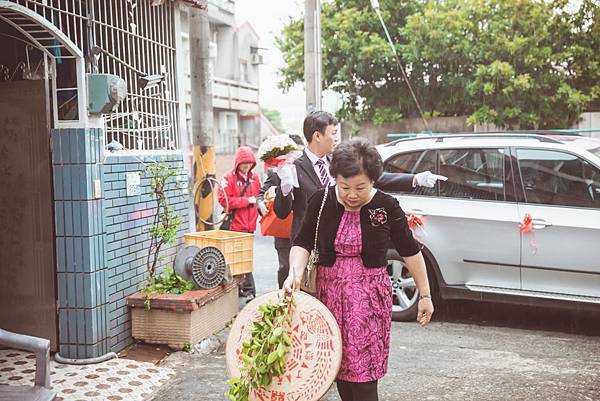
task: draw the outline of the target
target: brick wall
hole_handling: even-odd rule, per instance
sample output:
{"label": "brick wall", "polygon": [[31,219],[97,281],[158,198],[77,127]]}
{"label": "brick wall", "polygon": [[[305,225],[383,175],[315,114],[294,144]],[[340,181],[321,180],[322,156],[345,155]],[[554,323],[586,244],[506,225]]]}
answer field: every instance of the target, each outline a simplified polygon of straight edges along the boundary
{"label": "brick wall", "polygon": [[[152,224],[156,203],[155,199],[150,192],[150,179],[144,172],[142,161],[146,164],[161,160],[165,161],[170,168],[177,169],[178,173],[168,184],[168,199],[171,209],[182,217],[183,222],[180,229],[178,242],[165,247],[161,252],[162,260],[158,263],[171,266],[176,252],[188,227],[188,199],[187,176],[183,168],[183,160],[181,154],[158,154],[153,156],[110,155],[105,159],[103,169],[105,256],[107,267],[107,283],[110,347],[112,351],[119,351],[132,342],[130,317],[125,298],[138,290],[146,279],[146,264],[148,248],[150,243],[148,229]],[[126,181],[127,173],[140,173],[141,195],[127,197]]]}

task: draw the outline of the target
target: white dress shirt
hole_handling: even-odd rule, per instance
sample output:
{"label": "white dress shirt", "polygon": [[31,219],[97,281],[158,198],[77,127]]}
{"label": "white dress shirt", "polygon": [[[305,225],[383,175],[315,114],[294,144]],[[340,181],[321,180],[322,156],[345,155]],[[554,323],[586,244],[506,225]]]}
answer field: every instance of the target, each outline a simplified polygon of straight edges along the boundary
{"label": "white dress shirt", "polygon": [[317,163],[321,159],[325,161],[326,172],[329,178],[329,185],[331,186],[335,185],[335,179],[331,175],[329,168],[330,164],[329,158],[326,156],[320,158],[312,152],[307,147],[303,150],[307,153],[306,154],[311,162],[315,172],[320,179],[320,172]]}

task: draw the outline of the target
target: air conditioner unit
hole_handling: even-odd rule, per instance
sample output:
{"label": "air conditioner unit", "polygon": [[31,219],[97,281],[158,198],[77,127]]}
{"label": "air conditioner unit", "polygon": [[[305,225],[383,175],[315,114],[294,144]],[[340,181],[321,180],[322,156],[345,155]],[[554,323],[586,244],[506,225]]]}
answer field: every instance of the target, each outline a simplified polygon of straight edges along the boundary
{"label": "air conditioner unit", "polygon": [[263,64],[263,56],[259,54],[253,53],[255,54],[251,54],[251,63],[254,65]]}

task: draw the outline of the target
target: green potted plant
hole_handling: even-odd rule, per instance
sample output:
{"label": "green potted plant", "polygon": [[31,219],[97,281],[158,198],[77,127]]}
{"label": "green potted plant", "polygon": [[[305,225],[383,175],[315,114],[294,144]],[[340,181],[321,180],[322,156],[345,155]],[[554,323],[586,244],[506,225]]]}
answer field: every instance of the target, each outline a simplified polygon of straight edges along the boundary
{"label": "green potted plant", "polygon": [[160,253],[166,246],[179,240],[177,234],[183,220],[168,205],[167,187],[177,171],[170,168],[163,162],[157,162],[146,167],[145,172],[151,180],[151,190],[156,202],[156,207],[152,225],[148,229],[150,240],[146,264],[147,270],[147,278],[145,286],[138,292],[128,297],[127,302],[131,308],[132,334],[134,338],[149,343],[166,344],[175,349],[183,349],[205,338],[224,327],[227,321],[237,313],[238,304],[237,289],[234,283],[209,290],[197,290],[194,283],[186,280],[174,272],[173,268],[162,264],[163,258]]}

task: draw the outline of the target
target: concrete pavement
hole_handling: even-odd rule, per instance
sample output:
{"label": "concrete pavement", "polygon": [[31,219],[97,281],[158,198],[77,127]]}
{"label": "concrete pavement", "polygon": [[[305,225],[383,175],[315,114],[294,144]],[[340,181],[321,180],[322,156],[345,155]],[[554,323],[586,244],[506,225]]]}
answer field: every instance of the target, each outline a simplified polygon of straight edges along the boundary
{"label": "concrete pavement", "polygon": [[[600,400],[600,337],[561,333],[565,328],[554,319],[564,320],[564,314],[543,309],[514,309],[523,316],[518,321],[510,320],[509,327],[494,327],[505,325],[505,321],[494,321],[489,312],[503,307],[462,306],[459,314],[447,313],[438,317],[443,321],[434,321],[425,329],[413,323],[393,323],[388,375],[380,383],[380,397],[381,401],[410,400],[558,400]],[[164,367],[173,367],[178,373],[154,396],[153,401],[204,401],[223,400],[227,378],[222,345],[213,353],[206,355],[193,355],[179,352],[172,355],[164,362]],[[276,288],[277,259],[271,239],[258,236],[255,240],[255,276],[258,294]],[[528,316],[546,320],[541,324],[533,324],[534,331],[517,327],[531,327]],[[596,334],[600,321],[591,319],[584,323]],[[334,388],[324,401],[340,400]],[[225,330],[217,337],[223,344],[227,334]],[[513,314],[511,309],[504,309],[505,313]]]}
{"label": "concrete pavement", "polygon": [[[410,400],[557,400],[600,400],[600,338],[558,333],[451,323],[432,323],[428,328],[422,328],[413,323],[396,323],[392,323],[392,343],[388,374],[380,383],[380,397],[381,401]],[[164,366],[175,368],[178,373],[154,396],[153,401],[204,401],[223,400],[227,380],[223,348],[209,355],[195,355],[176,353],[168,358]],[[329,401],[340,400],[334,388],[324,400]]]}

